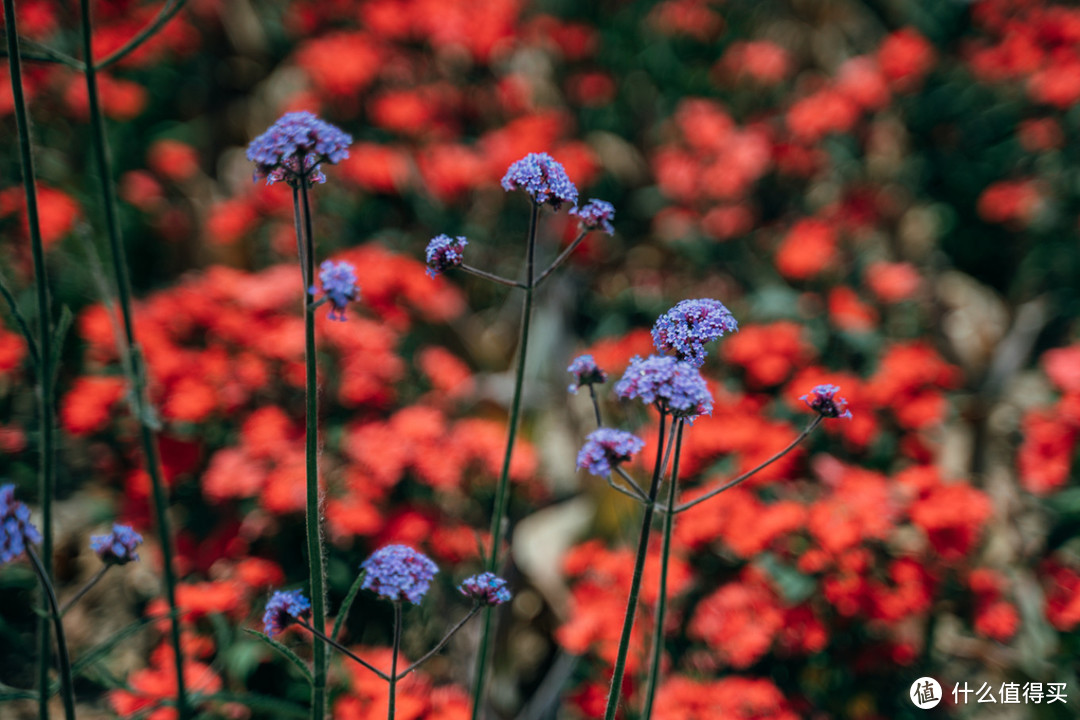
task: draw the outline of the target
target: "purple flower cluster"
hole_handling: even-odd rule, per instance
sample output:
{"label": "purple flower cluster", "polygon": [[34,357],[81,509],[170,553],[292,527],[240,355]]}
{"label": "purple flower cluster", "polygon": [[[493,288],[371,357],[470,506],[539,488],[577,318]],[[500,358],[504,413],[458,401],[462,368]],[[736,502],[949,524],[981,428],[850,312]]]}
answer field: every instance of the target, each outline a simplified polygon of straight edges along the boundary
{"label": "purple flower cluster", "polygon": [[428,267],[427,273],[429,277],[435,277],[440,273],[462,264],[464,247],[468,244],[466,238],[462,236],[452,238],[444,234],[440,234],[430,240],[426,250],[426,260]]}
{"label": "purple flower cluster", "polygon": [[250,143],[247,150],[247,158],[256,164],[255,178],[266,176],[268,185],[283,180],[295,188],[305,176],[309,183],[326,181],[319,168],[322,162],[336,164],[347,157],[352,138],[337,127],[320,119],[309,111],[286,113],[265,132]]}
{"label": "purple flower cluster", "polygon": [[0,565],[6,564],[20,557],[26,551],[27,545],[41,543],[41,535],[30,521],[30,510],[25,504],[14,499],[15,487],[12,483],[0,486]]}
{"label": "purple flower cluster", "polygon": [[[335,320],[346,321],[345,310],[348,302],[356,300],[359,296],[359,289],[354,266],[348,262],[342,261],[336,263],[328,260],[321,263],[319,278],[325,295],[331,305],[328,318]],[[309,291],[313,296],[318,290],[313,286]]]}
{"label": "purple flower cluster", "polygon": [[840,392],[840,387],[830,384],[823,384],[815,387],[806,395],[800,397],[811,409],[828,418],[841,418],[852,419],[852,413],[847,408],[847,400],[836,395]]}
{"label": "purple flower cluster", "polygon": [[691,420],[700,414],[711,414],[713,402],[712,396],[697,367],[693,364],[668,356],[653,355],[643,359],[639,356],[632,359],[622,378],[615,384],[614,389],[617,396],[624,399],[640,399],[647,404],[657,403],[663,411],[669,412],[674,416]]}
{"label": "purple flower cluster", "polygon": [[602,477],[608,476],[616,465],[630,460],[634,454],[640,451],[645,444],[642,440],[629,432],[608,428],[600,428],[589,434],[577,457],[577,469],[585,468],[590,474]]}
{"label": "purple flower cluster", "polygon": [[291,591],[276,591],[267,603],[263,617],[264,629],[265,634],[272,637],[280,632],[293,623],[309,614],[311,607],[310,602],[299,589]]}
{"label": "purple flower cluster", "polygon": [[568,391],[575,395],[579,387],[605,383],[608,376],[596,363],[592,355],[584,354],[574,359],[566,370],[574,376],[574,382],[568,386]]}
{"label": "purple flower cluster", "polygon": [[90,536],[90,548],[105,564],[114,565],[123,565],[140,559],[135,548],[143,542],[143,537],[130,526],[114,524],[111,532],[105,535]]}
{"label": "purple flower cluster", "polygon": [[402,545],[388,545],[376,551],[361,564],[361,569],[366,572],[362,587],[371,590],[384,599],[396,602],[406,600],[417,605],[426,593],[434,576],[438,571],[438,567],[430,558],[410,547]]}
{"label": "purple flower cluster", "polygon": [[502,187],[508,192],[517,189],[524,190],[537,205],[548,204],[557,210],[563,202],[575,206],[578,199],[578,191],[567,175],[563,166],[546,153],[531,153],[511,165],[501,182]]}
{"label": "purple flower cluster", "polygon": [[704,344],[722,337],[725,333],[738,331],[738,325],[731,313],[721,302],[711,299],[693,299],[682,301],[659,317],[652,330],[652,337],[657,351],[662,353],[673,352],[678,359],[688,361],[698,368],[703,364],[707,353],[704,349]]}
{"label": "purple flower cluster", "polygon": [[579,218],[580,228],[584,231],[588,231],[600,229],[610,235],[614,233],[613,222],[615,211],[614,207],[611,203],[601,200],[591,199],[584,206],[572,208],[569,212]]}
{"label": "purple flower cluster", "polygon": [[484,572],[469,577],[460,584],[458,589],[463,595],[476,601],[482,605],[500,605],[507,602],[511,599],[511,594],[507,586],[507,581],[490,572]]}

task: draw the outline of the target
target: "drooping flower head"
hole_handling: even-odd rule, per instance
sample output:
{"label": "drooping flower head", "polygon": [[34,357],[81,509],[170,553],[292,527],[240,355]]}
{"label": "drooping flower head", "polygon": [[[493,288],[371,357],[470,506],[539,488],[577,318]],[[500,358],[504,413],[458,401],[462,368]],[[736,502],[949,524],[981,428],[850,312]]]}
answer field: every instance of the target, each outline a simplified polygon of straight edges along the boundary
{"label": "drooping flower head", "polygon": [[[325,295],[331,306],[328,318],[345,321],[345,310],[348,302],[356,300],[359,296],[359,289],[354,266],[346,261],[335,262],[328,260],[321,263],[319,278]],[[316,294],[317,290],[313,285],[310,289],[311,296]]]}
{"label": "drooping flower head", "polygon": [[307,111],[288,113],[279,118],[269,129],[250,143],[247,150],[247,158],[256,164],[255,179],[265,176],[269,185],[282,180],[294,187],[298,186],[301,178],[306,176],[309,183],[326,181],[319,167],[324,162],[335,164],[348,157],[348,148],[352,141],[351,136]]}
{"label": "drooping flower head", "polygon": [[37,544],[41,542],[40,534],[30,521],[30,510],[25,504],[15,499],[15,484],[0,485],[0,565],[6,564],[18,558],[26,551],[27,545]]}
{"label": "drooping flower head", "polygon": [[721,302],[711,299],[692,299],[682,301],[659,317],[652,330],[652,337],[657,351],[661,353],[673,353],[678,359],[688,361],[696,367],[702,366],[707,353],[704,349],[705,343],[718,339],[727,333],[737,331],[738,325],[731,313]]}
{"label": "drooping flower head", "polygon": [[359,566],[366,573],[362,587],[372,591],[384,599],[395,601],[407,600],[414,604],[418,604],[426,593],[434,576],[438,571],[438,567],[430,558],[410,547],[403,545],[387,545],[375,552]]}
{"label": "drooping flower head", "polygon": [[310,613],[311,605],[309,601],[300,590],[276,591],[267,603],[263,617],[264,629],[265,634],[272,637],[280,632],[299,619],[303,619]]}
{"label": "drooping flower head", "polygon": [[800,397],[810,408],[827,418],[841,418],[852,419],[852,413],[847,408],[847,400],[836,395],[840,392],[840,387],[830,384],[823,384],[815,387],[806,395]]}
{"label": "drooping flower head", "polygon": [[616,395],[624,399],[640,399],[647,404],[658,403],[662,410],[691,421],[696,415],[711,414],[713,403],[711,394],[697,367],[693,364],[670,356],[653,355],[643,359],[639,356],[633,358],[623,376],[614,386]]}
{"label": "drooping flower head", "polygon": [[574,359],[566,370],[574,376],[574,382],[568,386],[568,392],[575,394],[580,386],[587,386],[606,382],[608,374],[597,365],[592,355],[588,354],[583,354]]}
{"label": "drooping flower head", "polygon": [[569,179],[563,166],[546,153],[531,153],[511,165],[501,182],[502,187],[508,192],[519,188],[527,193],[537,205],[548,204],[557,210],[563,202],[575,206],[578,199],[578,189]]}
{"label": "drooping flower head", "polygon": [[613,222],[615,211],[614,206],[610,203],[602,200],[592,199],[580,207],[572,208],[569,212],[579,218],[579,224],[582,231],[599,229],[610,235],[614,233]]}
{"label": "drooping flower head", "polygon": [[500,605],[509,601],[512,597],[507,585],[507,581],[490,572],[483,572],[476,575],[470,576],[459,585],[458,589],[463,595],[476,601],[482,605]]}
{"label": "drooping flower head", "polygon": [[114,565],[123,565],[140,559],[135,548],[143,542],[143,537],[130,526],[114,524],[111,532],[105,535],[90,536],[90,548],[105,564]]}
{"label": "drooping flower head", "polygon": [[610,428],[599,428],[588,435],[577,457],[577,468],[587,470],[590,474],[602,477],[608,476],[616,465],[630,460],[645,445],[642,440],[629,432]]}
{"label": "drooping flower head", "polygon": [[462,236],[452,238],[444,234],[440,234],[430,240],[426,250],[426,261],[428,266],[427,275],[431,278],[451,268],[462,264],[464,247],[468,244],[466,238]]}

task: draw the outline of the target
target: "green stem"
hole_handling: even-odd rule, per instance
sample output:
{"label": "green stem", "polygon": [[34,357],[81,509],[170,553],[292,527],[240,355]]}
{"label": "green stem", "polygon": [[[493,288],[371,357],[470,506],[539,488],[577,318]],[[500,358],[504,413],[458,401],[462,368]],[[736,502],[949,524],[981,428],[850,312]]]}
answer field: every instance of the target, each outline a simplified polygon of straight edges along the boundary
{"label": "green stem", "polygon": [[[39,358],[36,369],[39,395],[39,502],[41,509],[42,558],[41,566],[44,581],[51,587],[53,548],[53,521],[52,506],[55,487],[54,452],[54,409],[53,370],[50,366],[52,354],[51,306],[39,216],[29,120],[21,74],[21,59],[18,42],[14,0],[3,0],[11,84],[19,143],[20,157],[37,297]],[[47,697],[49,681],[48,657],[51,650],[50,629],[46,619],[39,620],[39,689],[41,693],[39,713],[40,720],[48,720]]]}
{"label": "green stem", "polygon": [[49,607],[49,615],[52,619],[55,630],[57,645],[60,676],[61,694],[66,720],[75,720],[75,710],[71,666],[63,627],[60,616],[59,606],[53,585],[41,560],[31,546],[27,545],[26,551],[39,578]]}
{"label": "green stem", "polygon": [[[319,636],[325,636],[325,600],[324,553],[322,545],[320,496],[318,477],[318,397],[314,299],[310,291],[314,283],[314,258],[313,227],[307,177],[300,177],[299,192],[302,204],[304,233],[303,244],[305,321],[306,405],[306,524],[310,577],[310,595],[312,603],[312,624]],[[312,689],[312,720],[321,720],[325,717],[327,674],[327,648],[318,636],[313,640],[314,678]]]}
{"label": "green stem", "polygon": [[97,70],[93,62],[93,48],[90,0],[80,0],[82,43],[95,162],[101,188],[106,227],[117,284],[118,296],[123,321],[127,355],[133,389],[134,408],[140,424],[140,440],[151,484],[155,518],[162,554],[166,597],[170,610],[170,640],[175,661],[175,676],[177,687],[177,709],[180,720],[191,717],[183,671],[184,665],[180,633],[180,614],[176,599],[177,578],[175,573],[173,539],[167,512],[168,502],[159,452],[151,417],[152,413],[147,395],[146,368],[135,337],[130,274],[124,252],[117,212],[107,140],[98,91]]}
{"label": "green stem", "polygon": [[345,655],[367,669],[385,681],[389,681],[390,677],[385,673],[380,670],[358,656],[336,640],[327,635],[321,633],[314,628],[308,623],[302,620],[297,620],[297,623],[338,651]]}
{"label": "green stem", "polygon": [[79,591],[66,602],[60,610],[61,617],[67,613],[80,599],[100,581],[112,566],[111,564],[104,564],[94,575]]}
{"label": "green stem", "polygon": [[397,670],[397,666],[400,648],[402,624],[402,613],[400,600],[393,603],[394,609],[394,618],[393,641],[391,670],[389,680],[388,713],[388,720],[394,720],[395,716],[396,688],[398,677]]}
{"label": "green stem", "polygon": [[[485,569],[490,572],[496,572],[508,497],[509,471],[518,426],[527,352],[533,295],[535,268],[535,245],[540,205],[534,202],[532,206],[527,242],[525,292],[520,328],[518,356],[513,397],[511,403],[507,444],[496,492],[496,498],[491,521],[491,545]],[[477,660],[473,695],[472,720],[476,720],[480,715],[491,636],[494,607],[489,606],[484,609],[484,620]]]}
{"label": "green stem", "polygon": [[86,56],[86,65],[95,64],[97,70],[103,70],[124,58],[152,37],[174,16],[180,11],[185,4],[185,0],[168,0],[156,17],[120,48],[115,51],[105,58],[94,64],[91,56]]}
{"label": "green stem", "polygon": [[[664,518],[659,589],[657,604],[655,610],[655,622],[653,638],[651,662],[647,684],[646,697],[641,719],[647,720],[651,719],[657,685],[661,672],[662,650],[663,646],[669,567],[675,513],[667,513]],[[671,478],[668,493],[668,507],[674,507],[677,497],[677,486],[682,439],[685,422],[682,418],[677,421],[678,428],[675,443]]]}
{"label": "green stem", "polygon": [[400,673],[396,675],[397,680],[403,678],[415,670],[440,651],[459,630],[474,616],[480,611],[481,606],[475,605],[466,615],[446,633],[440,642],[431,650]]}
{"label": "green stem", "polygon": [[666,413],[661,410],[658,437],[658,445],[654,470],[649,492],[648,501],[643,516],[639,542],[623,626],[609,693],[605,715],[605,720],[614,720],[616,715],[622,691],[622,684],[633,624],[635,619],[640,588],[650,535],[650,530],[664,462],[664,442]]}

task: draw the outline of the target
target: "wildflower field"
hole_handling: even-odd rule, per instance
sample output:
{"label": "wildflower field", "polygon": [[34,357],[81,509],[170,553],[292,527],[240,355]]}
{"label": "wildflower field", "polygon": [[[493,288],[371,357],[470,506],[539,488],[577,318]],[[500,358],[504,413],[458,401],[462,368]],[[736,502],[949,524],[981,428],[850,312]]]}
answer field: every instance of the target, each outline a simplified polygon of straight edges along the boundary
{"label": "wildflower field", "polygon": [[1080,413],[1080,143],[1080,7],[1043,0],[3,0],[0,94],[0,696],[0,719],[681,720],[911,720],[926,717],[1056,720],[1076,717],[1080,698],[1080,485],[1074,480]]}

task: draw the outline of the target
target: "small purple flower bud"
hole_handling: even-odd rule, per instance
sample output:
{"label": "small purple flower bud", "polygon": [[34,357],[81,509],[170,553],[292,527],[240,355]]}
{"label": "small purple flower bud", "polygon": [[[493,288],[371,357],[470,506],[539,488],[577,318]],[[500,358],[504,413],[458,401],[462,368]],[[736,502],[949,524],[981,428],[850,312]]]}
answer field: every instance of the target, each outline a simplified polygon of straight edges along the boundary
{"label": "small purple flower bud", "polygon": [[806,395],[800,397],[810,408],[827,418],[841,418],[852,419],[852,413],[847,408],[847,400],[836,395],[840,392],[840,387],[829,384],[823,384],[815,387]]}
{"label": "small purple flower bud", "polygon": [[371,590],[384,599],[396,602],[406,600],[417,605],[429,589],[432,580],[439,568],[430,558],[410,547],[403,545],[388,545],[374,552],[360,567],[366,573],[362,587]]}
{"label": "small purple flower bud", "polygon": [[574,382],[568,386],[568,391],[575,395],[580,386],[588,386],[594,384],[602,384],[607,381],[608,374],[596,365],[593,355],[583,354],[572,361],[567,370],[574,378]]}
{"label": "small purple flower bud", "polygon": [[264,629],[265,634],[271,637],[279,633],[299,619],[305,619],[310,613],[311,605],[309,601],[300,590],[276,591],[267,603],[263,617]]}
{"label": "small purple flower bud", "polygon": [[39,544],[42,539],[37,529],[30,521],[30,510],[25,504],[14,499],[15,484],[0,485],[0,565],[6,564],[20,557],[26,551],[27,545]]}
{"label": "small purple flower bud", "polygon": [[466,238],[462,236],[451,238],[443,233],[431,239],[426,250],[426,259],[428,267],[427,275],[433,278],[439,274],[451,268],[462,264],[464,247],[468,244]]}
{"label": "small purple flower bud", "polygon": [[546,153],[532,153],[511,165],[501,182],[502,187],[508,192],[517,189],[525,191],[537,205],[548,204],[557,210],[564,203],[575,205],[578,199],[578,191],[567,175],[563,166]]}
{"label": "small purple flower bud", "polygon": [[608,476],[616,465],[628,461],[643,448],[644,442],[636,436],[626,431],[608,428],[599,428],[588,435],[586,440],[577,457],[577,468],[587,470],[590,474],[602,477]]}
{"label": "small purple flower bud", "polygon": [[474,600],[480,604],[489,606],[500,605],[509,601],[512,597],[507,585],[507,581],[490,572],[484,572],[467,578],[459,585],[458,590],[465,596]]}
{"label": "small purple flower bud", "polygon": [[335,126],[320,119],[309,111],[286,113],[265,132],[250,143],[247,150],[247,158],[256,164],[255,179],[265,175],[268,185],[282,180],[296,188],[302,178],[306,178],[309,184],[316,182],[326,182],[319,165],[323,162],[335,164],[348,157],[348,147],[352,142],[352,137]]}
{"label": "small purple flower bud", "polygon": [[713,402],[711,394],[697,367],[691,363],[668,356],[652,355],[645,359],[636,356],[631,361],[623,376],[614,387],[616,395],[624,399],[638,398],[647,404],[657,403],[662,410],[692,422],[693,418],[702,414],[711,414]]}
{"label": "small purple flower bud", "polygon": [[99,556],[103,563],[110,565],[123,565],[140,559],[135,549],[143,542],[143,537],[130,526],[114,524],[110,533],[105,535],[90,536],[90,549]]}
{"label": "small purple flower bud", "polygon": [[[342,261],[337,263],[327,260],[320,265],[320,273],[319,278],[325,295],[331,306],[329,313],[329,319],[345,321],[345,310],[348,302],[356,300],[359,296],[359,291],[354,266],[348,262]],[[308,290],[313,297],[317,293],[317,288],[313,286]]]}
{"label": "small purple flower bud", "polygon": [[696,367],[703,365],[707,353],[704,349],[704,344],[738,330],[738,325],[731,313],[721,302],[711,299],[694,299],[682,301],[659,317],[652,330],[652,335],[656,349],[661,353],[673,352],[678,359],[690,362]]}
{"label": "small purple flower bud", "polygon": [[582,206],[573,208],[569,211],[571,215],[576,215],[579,219],[579,224],[582,231],[590,231],[599,229],[610,235],[614,233],[613,222],[615,211],[614,206],[610,203],[602,200],[592,199]]}

